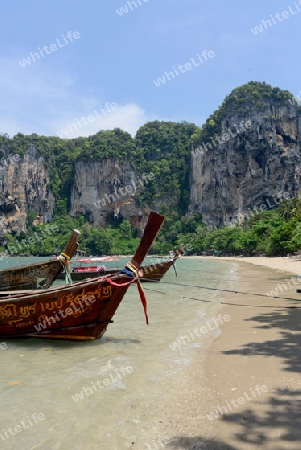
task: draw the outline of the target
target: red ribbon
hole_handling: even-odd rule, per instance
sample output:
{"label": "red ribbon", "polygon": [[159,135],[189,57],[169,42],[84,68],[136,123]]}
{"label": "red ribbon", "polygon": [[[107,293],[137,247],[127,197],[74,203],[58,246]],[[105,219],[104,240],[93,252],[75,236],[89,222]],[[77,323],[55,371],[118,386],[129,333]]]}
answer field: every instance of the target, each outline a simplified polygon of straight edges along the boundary
{"label": "red ribbon", "polygon": [[110,284],[116,287],[123,287],[128,286],[134,282],[136,282],[138,287],[138,290],[140,295],[140,299],[143,306],[145,316],[146,320],[146,323],[148,326],[149,322],[147,310],[147,301],[145,295],[145,294],[140,283],[136,277],[128,282],[119,284],[114,282],[112,279],[106,277],[102,277],[102,279],[104,279]]}

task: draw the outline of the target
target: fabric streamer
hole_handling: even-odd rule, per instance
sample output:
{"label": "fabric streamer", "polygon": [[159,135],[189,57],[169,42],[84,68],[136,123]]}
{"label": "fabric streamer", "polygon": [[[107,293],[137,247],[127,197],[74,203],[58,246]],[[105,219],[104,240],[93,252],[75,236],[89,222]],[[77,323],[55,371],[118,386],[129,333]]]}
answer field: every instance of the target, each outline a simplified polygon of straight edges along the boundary
{"label": "fabric streamer", "polygon": [[176,277],[177,279],[178,276],[175,264],[174,263],[173,261],[172,265],[174,269]]}
{"label": "fabric streamer", "polygon": [[71,277],[70,264],[70,257],[64,253],[62,252],[57,258],[62,264],[65,270],[65,283],[68,284],[72,284],[73,282]]}
{"label": "fabric streamer", "polygon": [[120,286],[128,286],[136,281],[137,285],[141,302],[143,306],[147,326],[149,322],[147,310],[147,301],[145,295],[145,293],[140,280],[141,273],[133,264],[129,263],[128,263],[126,267],[120,272],[125,274],[132,277],[132,278],[133,279],[128,282],[120,284],[116,283],[111,279],[107,277],[103,277],[108,283],[112,285],[117,287]]}

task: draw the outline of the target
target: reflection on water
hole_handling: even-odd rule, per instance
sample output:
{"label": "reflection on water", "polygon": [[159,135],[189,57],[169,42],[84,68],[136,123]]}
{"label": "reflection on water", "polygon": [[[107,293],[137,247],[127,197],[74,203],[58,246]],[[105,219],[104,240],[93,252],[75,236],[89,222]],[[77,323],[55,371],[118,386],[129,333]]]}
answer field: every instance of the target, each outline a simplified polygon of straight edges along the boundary
{"label": "reflection on water", "polygon": [[[186,377],[193,362],[205,356],[204,347],[221,332],[217,325],[205,333],[195,332],[219,314],[221,297],[218,291],[199,289],[198,285],[224,288],[224,282],[229,288],[236,283],[235,272],[230,273],[234,266],[220,261],[201,261],[183,258],[177,262],[178,280],[171,269],[161,282],[144,284],[148,305],[150,324],[146,326],[143,310],[136,287],[132,286],[124,298],[103,339],[91,342],[76,342],[29,339],[6,340],[0,347],[1,368],[0,381],[1,408],[0,415],[0,437],[1,449],[44,450],[107,450],[138,449],[163,448],[163,439],[168,449],[168,441],[162,429],[163,418],[159,415],[167,408],[172,410],[177,394],[173,387],[175,381]],[[8,267],[3,260],[0,267]]]}

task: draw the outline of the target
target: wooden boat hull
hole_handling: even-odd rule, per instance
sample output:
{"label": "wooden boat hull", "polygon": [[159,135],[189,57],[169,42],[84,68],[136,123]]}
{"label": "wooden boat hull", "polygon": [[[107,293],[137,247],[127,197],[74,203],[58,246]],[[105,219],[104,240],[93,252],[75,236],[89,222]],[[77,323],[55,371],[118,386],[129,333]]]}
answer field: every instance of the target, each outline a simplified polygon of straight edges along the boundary
{"label": "wooden boat hull", "polygon": [[33,336],[37,337],[65,339],[99,339],[105,331],[129,286],[130,277],[122,274],[114,277],[114,282],[118,285],[126,283],[126,286],[114,286],[102,279],[73,284],[71,289],[69,285],[55,289],[54,288],[34,293],[21,294],[4,300],[0,300],[0,338]]}
{"label": "wooden boat hull", "polygon": [[[169,269],[174,263],[172,260],[156,264],[143,266],[139,269],[142,273],[140,280],[143,282],[159,282]],[[71,272],[71,277],[73,281],[79,281],[84,280],[91,279],[103,276],[113,275],[121,271],[119,269],[107,269],[106,271],[98,272],[74,272],[76,273]],[[60,279],[64,279],[65,275],[61,273],[58,277]]]}
{"label": "wooden boat hull", "polygon": [[169,269],[174,263],[173,259],[172,261],[167,261],[152,265],[142,266],[140,270],[141,270],[142,274],[141,277],[141,281],[146,282],[159,282],[164,276]]}
{"label": "wooden boat hull", "polygon": [[[144,233],[136,252],[130,263],[126,266],[125,270],[114,276],[81,282],[55,288],[13,295],[0,299],[0,338],[21,337],[31,336],[58,339],[72,339],[83,340],[100,338],[105,331],[128,288],[131,283],[136,282],[140,266],[146,255],[165,218],[157,213],[151,212]],[[142,295],[141,299],[146,313],[146,306],[145,299]]]}
{"label": "wooden boat hull", "polygon": [[[71,277],[73,281],[84,281],[82,280],[97,278],[103,276],[116,274],[120,272],[120,269],[115,268],[117,269],[109,269],[104,271],[94,272],[71,272]],[[64,273],[60,273],[57,278],[60,279],[65,279],[65,275]]]}
{"label": "wooden boat hull", "polygon": [[44,283],[50,273],[55,274],[59,272],[63,269],[61,262],[56,259],[52,260],[43,262],[30,265],[31,266],[20,266],[20,267],[2,270],[0,272],[0,291],[15,290],[36,289],[40,287],[40,283]]}
{"label": "wooden boat hull", "polygon": [[[140,279],[143,282],[159,282],[167,272],[171,266],[174,266],[174,264],[183,251],[184,245],[181,245],[175,254],[174,257],[156,264],[141,266],[140,270],[141,274]],[[92,279],[97,277],[106,275],[107,276],[113,275],[117,273],[119,269],[107,269],[106,271],[98,272],[72,272],[71,275],[72,280],[76,281],[81,280]],[[58,278],[63,278],[65,274],[60,274]]]}
{"label": "wooden boat hull", "polygon": [[155,264],[143,266],[140,269],[142,273],[141,277],[141,281],[146,282],[159,282],[164,276],[171,266],[175,266],[174,264],[181,254],[183,253],[184,246],[182,243],[178,249],[175,254],[171,259]]}
{"label": "wooden boat hull", "polygon": [[0,270],[0,291],[16,290],[44,289],[48,288],[62,271],[64,267],[63,263],[67,254],[70,259],[72,257],[77,249],[78,245],[77,239],[80,234],[79,230],[73,230],[70,237],[64,252],[58,258],[54,258],[50,260],[19,267]]}

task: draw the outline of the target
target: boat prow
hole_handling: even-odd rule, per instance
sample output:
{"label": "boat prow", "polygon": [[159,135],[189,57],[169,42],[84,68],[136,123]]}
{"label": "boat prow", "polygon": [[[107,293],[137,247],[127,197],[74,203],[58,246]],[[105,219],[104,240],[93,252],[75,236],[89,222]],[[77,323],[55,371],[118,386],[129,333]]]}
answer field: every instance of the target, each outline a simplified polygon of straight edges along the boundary
{"label": "boat prow", "polygon": [[[103,277],[60,287],[16,294],[0,299],[0,338],[24,337],[28,336],[42,338],[82,340],[91,340],[100,338],[106,330],[129,286],[133,283],[137,283],[139,288],[139,279],[138,275],[140,266],[151,245],[163,223],[164,217],[154,212],[150,215],[139,246],[133,258],[124,270],[115,275]],[[142,303],[147,318],[146,302],[140,289]]]}

